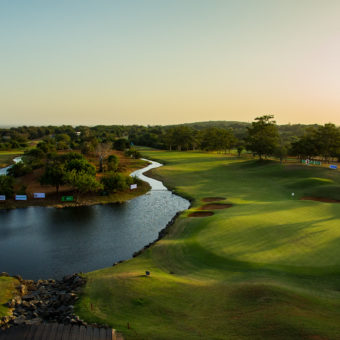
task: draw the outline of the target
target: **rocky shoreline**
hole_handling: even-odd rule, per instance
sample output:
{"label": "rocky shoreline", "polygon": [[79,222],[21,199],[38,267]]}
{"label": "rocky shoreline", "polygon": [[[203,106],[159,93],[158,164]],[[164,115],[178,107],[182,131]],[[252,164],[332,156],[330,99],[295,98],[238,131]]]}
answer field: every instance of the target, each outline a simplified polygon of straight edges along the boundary
{"label": "rocky shoreline", "polygon": [[[5,316],[0,319],[0,329],[4,330],[12,326],[23,325],[37,325],[46,322],[56,322],[64,324],[74,324],[87,326],[87,323],[81,320],[74,313],[74,304],[78,298],[78,294],[87,281],[80,273],[66,276],[61,280],[52,280],[54,279],[33,281],[34,280],[25,280],[18,276],[12,277],[19,281],[19,285],[16,287],[17,291],[17,295],[12,298],[7,304],[11,311],[11,315]],[[6,273],[1,273],[0,276],[11,276]]]}

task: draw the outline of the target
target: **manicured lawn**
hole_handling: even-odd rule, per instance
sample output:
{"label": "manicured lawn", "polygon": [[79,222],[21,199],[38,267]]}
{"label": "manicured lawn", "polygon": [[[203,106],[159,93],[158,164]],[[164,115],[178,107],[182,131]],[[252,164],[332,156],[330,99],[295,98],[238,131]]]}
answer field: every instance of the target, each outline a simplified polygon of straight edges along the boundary
{"label": "manicured lawn", "polygon": [[[194,200],[190,211],[184,212],[171,229],[169,235],[138,257],[117,266],[86,274],[88,281],[83,295],[76,307],[80,316],[88,320],[108,324],[122,332],[127,339],[340,339],[340,204],[300,200],[303,196],[311,196],[338,199],[340,191],[340,174],[324,168],[302,166],[295,164],[282,165],[271,161],[260,163],[252,160],[216,154],[189,152],[169,152],[144,150],[144,156],[165,162],[165,166],[156,170],[153,175],[164,179],[167,185]],[[189,212],[197,210],[204,204],[203,197],[226,197],[221,203],[232,203],[231,209],[214,210],[214,216],[200,218],[188,217]],[[145,270],[150,270],[151,277],[144,277]]]}
{"label": "manicured lawn", "polygon": [[12,297],[14,292],[15,292],[15,288],[19,283],[17,280],[10,277],[0,277],[0,318],[8,314],[9,310],[8,309],[5,305]]}

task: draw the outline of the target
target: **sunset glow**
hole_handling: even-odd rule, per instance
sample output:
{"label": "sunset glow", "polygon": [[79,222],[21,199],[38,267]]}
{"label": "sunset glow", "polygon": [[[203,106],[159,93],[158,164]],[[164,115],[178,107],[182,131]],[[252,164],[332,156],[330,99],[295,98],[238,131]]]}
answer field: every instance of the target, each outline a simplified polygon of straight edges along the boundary
{"label": "sunset glow", "polygon": [[23,1],[1,1],[0,8],[1,48],[0,61],[0,105],[1,125],[88,124],[165,124],[212,120],[226,120],[249,121],[262,114],[274,114],[278,123],[340,123],[340,2],[311,0],[207,1],[190,0],[180,1]]}

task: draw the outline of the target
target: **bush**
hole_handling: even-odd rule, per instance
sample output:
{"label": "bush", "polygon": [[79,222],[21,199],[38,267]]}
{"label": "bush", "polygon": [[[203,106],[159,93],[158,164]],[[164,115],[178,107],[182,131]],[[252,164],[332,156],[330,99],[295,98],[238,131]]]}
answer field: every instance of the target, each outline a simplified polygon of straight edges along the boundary
{"label": "bush", "polygon": [[15,164],[10,168],[8,169],[7,174],[14,177],[20,177],[30,173],[33,171],[31,166],[28,165],[21,161]]}
{"label": "bush", "polygon": [[2,175],[1,177],[0,175],[0,195],[4,195],[7,197],[13,196],[14,190],[14,178],[10,176],[6,176]]}
{"label": "bush", "polygon": [[140,152],[134,149],[130,149],[125,151],[125,156],[135,158],[133,159],[137,159],[141,158],[141,156]]}
{"label": "bush", "polygon": [[113,172],[117,171],[119,163],[119,161],[118,157],[114,155],[110,155],[107,159],[107,167],[108,171],[113,171]]}
{"label": "bush", "polygon": [[104,186],[104,190],[108,192],[113,192],[122,191],[128,189],[129,185],[133,184],[134,183],[134,179],[132,177],[125,175],[121,173],[109,173],[101,178],[101,182]]}
{"label": "bush", "polygon": [[123,151],[129,147],[129,143],[127,139],[121,138],[116,140],[115,140],[113,144],[113,149],[121,151]]}

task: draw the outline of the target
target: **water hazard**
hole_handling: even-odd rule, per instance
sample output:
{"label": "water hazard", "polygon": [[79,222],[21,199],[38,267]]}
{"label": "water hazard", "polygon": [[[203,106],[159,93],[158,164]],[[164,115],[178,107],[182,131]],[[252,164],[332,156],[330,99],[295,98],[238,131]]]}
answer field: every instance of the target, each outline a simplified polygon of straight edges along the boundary
{"label": "water hazard", "polygon": [[53,278],[58,278],[74,272],[86,272],[110,266],[115,262],[131,258],[134,253],[156,239],[160,230],[162,230],[178,211],[183,211],[189,207],[189,202],[167,190],[162,183],[144,176],[144,172],[162,165],[153,161],[149,166],[132,174],[150,183],[152,190],[148,193],[123,204],[115,204],[65,208],[28,207],[24,209],[0,210],[0,271],[6,271],[12,275],[19,274],[26,279]]}

